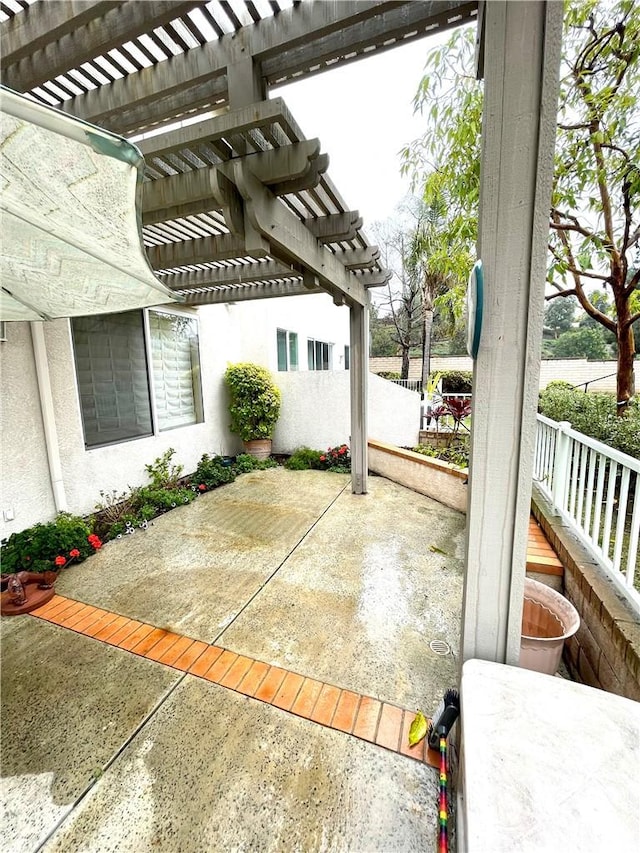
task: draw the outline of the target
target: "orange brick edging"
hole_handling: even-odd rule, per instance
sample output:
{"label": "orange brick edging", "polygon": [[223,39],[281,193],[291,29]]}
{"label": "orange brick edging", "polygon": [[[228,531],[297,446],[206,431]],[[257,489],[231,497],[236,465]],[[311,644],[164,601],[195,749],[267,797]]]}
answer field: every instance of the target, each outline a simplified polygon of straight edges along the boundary
{"label": "orange brick edging", "polygon": [[408,744],[408,731],[415,714],[411,711],[347,690],[202,642],[60,596],[56,595],[47,604],[33,611],[30,615],[203,679],[329,728],[345,733],[438,768],[440,755],[426,747],[426,739],[411,748]]}

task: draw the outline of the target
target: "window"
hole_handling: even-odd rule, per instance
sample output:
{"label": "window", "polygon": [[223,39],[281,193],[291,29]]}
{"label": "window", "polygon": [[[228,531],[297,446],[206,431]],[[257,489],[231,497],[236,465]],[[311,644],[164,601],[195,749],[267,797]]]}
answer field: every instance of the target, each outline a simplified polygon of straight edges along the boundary
{"label": "window", "polygon": [[150,435],[160,431],[203,421],[197,319],[183,315],[154,311],[132,311],[119,314],[72,318],[72,327],[76,368],[86,448],[90,448]]}
{"label": "window", "polygon": [[345,344],[344,349],[344,365],[346,370],[350,370],[350,346]]}
{"label": "window", "polygon": [[277,332],[277,347],[278,371],[298,371],[298,337],[296,333],[278,329]]}
{"label": "window", "polygon": [[332,344],[308,339],[308,370],[330,370],[332,358]]}

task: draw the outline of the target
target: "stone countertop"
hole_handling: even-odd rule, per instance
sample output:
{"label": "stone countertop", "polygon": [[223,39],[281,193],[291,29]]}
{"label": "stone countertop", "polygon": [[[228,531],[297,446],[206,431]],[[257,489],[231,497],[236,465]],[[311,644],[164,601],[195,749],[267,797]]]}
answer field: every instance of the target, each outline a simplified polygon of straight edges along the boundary
{"label": "stone countertop", "polygon": [[564,850],[579,853],[600,853],[604,850],[627,851],[640,850],[640,703],[580,684],[522,669],[473,659],[464,664],[461,684],[462,734],[461,791],[458,840],[465,851],[505,851],[523,853]]}

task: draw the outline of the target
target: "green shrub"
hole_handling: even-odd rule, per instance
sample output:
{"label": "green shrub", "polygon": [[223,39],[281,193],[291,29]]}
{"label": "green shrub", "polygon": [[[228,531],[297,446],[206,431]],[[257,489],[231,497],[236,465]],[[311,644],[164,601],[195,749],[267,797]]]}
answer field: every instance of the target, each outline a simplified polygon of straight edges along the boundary
{"label": "green shrub", "polygon": [[23,570],[27,571],[42,572],[59,568],[55,562],[56,557],[63,557],[68,561],[71,550],[79,554],[71,559],[81,562],[93,553],[97,546],[92,546],[88,538],[93,534],[84,519],[67,513],[60,513],[53,522],[39,523],[25,530],[13,534],[7,539],[2,540],[0,556],[3,574],[9,574]]}
{"label": "green shrub", "polygon": [[229,483],[234,481],[236,475],[234,469],[229,465],[223,463],[222,457],[216,456],[211,457],[204,453],[191,479],[196,486],[205,485],[207,489],[212,489],[224,484]]}
{"label": "green shrub", "polygon": [[286,468],[290,470],[298,470],[319,469],[323,467],[320,460],[322,455],[320,451],[314,450],[308,447],[303,446],[295,450],[293,454],[284,463]]}
{"label": "green shrub", "polygon": [[248,473],[255,470],[266,470],[274,467],[278,467],[278,463],[274,459],[270,458],[260,460],[248,454],[241,454],[236,457],[234,467],[236,474]]}
{"label": "green shrub", "polygon": [[640,458],[640,402],[635,398],[624,417],[617,417],[615,395],[601,392],[586,392],[574,388],[563,382],[552,382],[539,394],[539,409],[543,415],[557,422],[568,421],[574,430],[596,439],[635,458]]}
{"label": "green shrub", "polygon": [[165,453],[155,459],[153,463],[144,466],[149,476],[152,486],[157,489],[174,489],[178,488],[178,482],[182,474],[183,466],[171,464],[171,460],[175,453],[174,448],[169,448]]}
{"label": "green shrub", "polygon": [[155,508],[158,512],[163,512],[183,504],[187,504],[195,498],[195,494],[191,489],[183,487],[174,489],[170,489],[154,488],[152,485],[139,489],[138,493],[140,504]]}
{"label": "green shrub", "polygon": [[329,447],[326,453],[321,454],[320,459],[321,467],[326,470],[335,473],[351,473],[351,460],[349,448],[347,444],[343,444],[335,447]]}
{"label": "green shrub", "polygon": [[397,380],[401,379],[401,374],[397,372],[391,371],[381,371],[376,374],[380,377],[389,380]]}
{"label": "green shrub", "polygon": [[428,457],[451,463],[457,467],[465,469],[469,467],[469,450],[467,442],[458,442],[458,443],[438,448],[428,445],[421,445],[411,448],[415,452]]}
{"label": "green shrub", "polygon": [[468,394],[472,393],[472,371],[460,371],[452,370],[442,372],[441,386],[443,394]]}
{"label": "green shrub", "polygon": [[229,365],[225,373],[224,380],[229,392],[230,398],[229,410],[231,417],[230,429],[244,441],[271,438],[280,413],[281,397],[280,391],[274,383],[268,370],[255,364],[242,363]]}

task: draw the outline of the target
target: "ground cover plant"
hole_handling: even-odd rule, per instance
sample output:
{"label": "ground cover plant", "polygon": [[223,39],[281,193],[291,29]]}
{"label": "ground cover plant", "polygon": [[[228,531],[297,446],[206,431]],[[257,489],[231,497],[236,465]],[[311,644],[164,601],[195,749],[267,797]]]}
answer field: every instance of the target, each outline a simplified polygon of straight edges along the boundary
{"label": "ground cover plant", "polygon": [[284,463],[289,470],[323,470],[335,473],[351,473],[351,459],[348,445],[343,444],[335,447],[330,447],[325,451],[315,450],[305,446],[298,448]]}
{"label": "ground cover plant", "polygon": [[38,572],[57,571],[73,561],[81,562],[101,547],[102,543],[83,518],[66,513],[60,513],[53,522],[36,524],[22,531],[14,533],[2,541],[0,556],[3,574],[11,574],[22,571]]}
{"label": "ground cover plant", "polygon": [[640,402],[636,397],[631,403],[624,418],[617,417],[616,398],[614,394],[599,392],[587,392],[574,388],[568,383],[561,381],[553,381],[539,394],[539,411],[545,416],[557,422],[568,421],[575,430],[602,442],[607,445],[633,457],[640,458]]}

